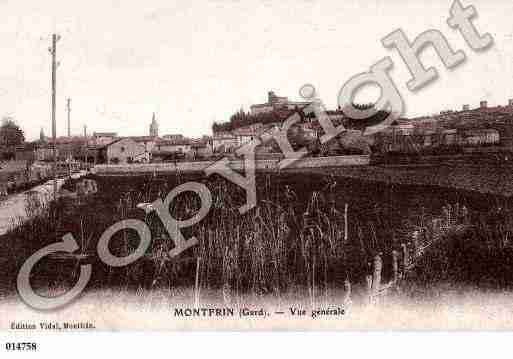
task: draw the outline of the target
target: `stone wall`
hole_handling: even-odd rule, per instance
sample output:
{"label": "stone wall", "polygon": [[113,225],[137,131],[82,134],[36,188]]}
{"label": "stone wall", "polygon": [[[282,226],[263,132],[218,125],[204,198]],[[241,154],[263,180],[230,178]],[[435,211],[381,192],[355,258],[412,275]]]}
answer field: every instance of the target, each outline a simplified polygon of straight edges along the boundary
{"label": "stone wall", "polygon": [[[177,170],[183,172],[201,172],[214,163],[214,161],[202,161],[200,162],[188,162],[166,163],[118,165],[97,165],[93,168],[93,172],[99,175],[120,174],[131,174],[161,172],[176,172]],[[289,168],[310,168],[329,167],[352,166],[363,166],[369,164],[369,156],[365,155],[355,155],[353,156],[338,156],[324,157],[304,158],[290,165]],[[278,159],[270,159],[268,160],[256,160],[256,169],[277,170],[279,161]],[[243,160],[230,160],[230,167],[235,170],[244,169]]]}

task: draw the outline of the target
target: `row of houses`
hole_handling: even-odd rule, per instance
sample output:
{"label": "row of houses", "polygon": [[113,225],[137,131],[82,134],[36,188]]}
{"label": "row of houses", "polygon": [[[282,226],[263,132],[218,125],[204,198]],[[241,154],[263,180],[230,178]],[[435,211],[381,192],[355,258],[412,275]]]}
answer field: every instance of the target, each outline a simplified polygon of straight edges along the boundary
{"label": "row of houses", "polygon": [[479,107],[470,110],[470,105],[463,105],[462,111],[443,111],[439,114],[411,119],[401,119],[396,121],[387,129],[375,135],[375,146],[378,152],[412,152],[444,147],[473,147],[492,146],[513,147],[513,100],[509,100],[508,106],[501,106],[489,107],[487,101],[481,101]]}
{"label": "row of houses", "polygon": [[[289,135],[304,142],[315,141],[324,133],[315,116],[305,113],[304,109],[315,102],[295,102],[269,91],[266,103],[252,105],[250,113],[241,112],[227,123],[213,125],[213,135],[192,139],[179,134],[174,134],[159,136],[159,127],[154,114],[149,129],[149,136],[120,137],[116,132],[96,132],[91,136],[79,136],[59,137],[54,143],[42,135],[38,143],[26,151],[39,161],[53,160],[54,148],[59,160],[74,159],[92,163],[117,163],[152,162],[207,159],[218,154],[228,154],[268,132],[281,128],[285,120],[295,113],[300,114],[301,120],[291,128]],[[481,101],[479,108],[471,109],[469,105],[464,105],[461,111],[443,111],[439,114],[411,119],[401,119],[396,121],[388,128],[374,136],[369,143],[374,142],[374,147],[381,152],[397,151],[402,152],[444,146],[477,146],[501,144],[509,144],[513,149],[513,100],[506,106],[488,107],[487,101]],[[365,121],[349,119],[341,108],[325,112],[335,127],[342,123],[346,129],[361,130],[383,120],[381,110],[373,118]],[[256,151],[272,154],[279,151],[275,144],[265,143]]]}
{"label": "row of houses", "polygon": [[[322,133],[322,129],[315,117],[301,112],[315,102],[304,102],[290,101],[287,97],[279,96],[269,90],[266,103],[252,105],[250,113],[246,114],[242,113],[240,118],[227,126],[213,127],[213,137],[205,136],[194,139],[187,138],[179,134],[174,134],[159,136],[159,126],[154,113],[149,128],[149,136],[140,136],[120,137],[116,132],[94,132],[92,136],[70,136],[58,137],[55,142],[46,138],[42,132],[40,138],[34,149],[18,152],[32,153],[35,160],[44,161],[54,160],[54,148],[59,160],[74,159],[87,162],[104,163],[154,162],[163,161],[206,159],[216,154],[224,155],[233,153],[238,148],[258,138],[266,132],[281,128],[285,120],[295,113],[301,113],[301,121],[292,128],[293,135],[307,141],[318,139]],[[333,123],[337,125],[347,119],[342,110],[328,111],[328,115]],[[264,144],[257,150],[261,153],[267,153],[280,152],[275,145]]]}
{"label": "row of houses", "polygon": [[46,137],[42,129],[39,141],[25,144],[16,150],[16,156],[27,160],[44,161],[53,161],[55,154],[58,161],[64,161],[77,160],[90,163],[132,163],[143,162],[174,161],[183,159],[190,160],[209,158],[213,152],[212,136],[205,136],[195,139],[187,138],[180,134],[172,134],[159,136],[159,126],[154,112],[149,128],[149,134],[141,136],[120,136],[115,132],[95,132],[89,136],[64,136],[58,137],[54,140]]}
{"label": "row of houses", "polygon": [[[264,133],[276,129],[282,128],[284,122],[294,114],[299,114],[301,120],[291,127],[292,134],[289,133],[289,137],[301,138],[302,143],[310,143],[317,142],[324,133],[323,129],[315,115],[311,110],[312,106],[318,106],[322,110],[320,102],[315,100],[304,102],[290,101],[287,97],[277,96],[274,92],[269,91],[267,103],[252,105],[249,113],[244,113],[242,110],[232,116],[229,122],[213,125],[213,148],[215,152],[232,152],[239,147],[260,136]],[[383,111],[377,111],[370,119],[364,120],[354,119],[347,116],[340,107],[335,110],[326,110],[325,114],[334,126],[344,125],[346,129],[363,131],[368,126],[372,126],[382,121],[388,115]],[[372,109],[372,105],[355,106],[361,110]]]}
{"label": "row of houses", "polygon": [[[267,132],[271,132],[276,129],[280,129],[283,123],[282,121],[281,123],[269,124],[256,123],[250,126],[242,127],[233,130],[214,133],[213,140],[213,151],[216,153],[228,153],[233,152],[239,147],[252,141]],[[316,126],[309,122],[301,122],[291,127],[291,131],[296,133],[300,131],[302,136],[312,140],[317,139],[321,131],[320,126]],[[269,146],[269,144],[262,144],[263,147]]]}
{"label": "row of houses", "polygon": [[214,132],[213,139],[213,152],[226,153],[232,152],[239,147],[259,137],[265,132],[270,130],[274,127],[279,126],[276,124],[270,124],[264,125],[261,123],[257,123],[249,126],[242,127],[229,131]]}
{"label": "row of houses", "polygon": [[412,133],[397,132],[390,135],[384,133],[380,133],[375,136],[374,146],[377,151],[382,153],[391,152],[400,152],[404,153],[417,152],[421,152],[425,150],[446,148],[487,146],[500,145],[500,135],[498,130],[494,129],[443,129],[436,131],[428,131],[416,134]]}
{"label": "row of houses", "polygon": [[54,145],[52,140],[38,142],[32,149],[34,159],[40,161],[52,161],[54,154],[54,147],[59,160],[75,159],[91,163],[142,163],[184,159],[189,160],[203,159],[212,155],[213,150],[211,137],[205,136],[198,139],[191,139],[178,135],[163,136],[163,138],[150,136],[142,136],[120,137],[115,133],[96,133],[89,137],[78,136],[57,138]]}
{"label": "row of houses", "polygon": [[[313,102],[303,102],[291,101],[286,97],[276,95],[273,91],[268,91],[268,98],[266,103],[250,105],[250,113],[246,115],[257,122],[242,126],[236,126],[229,131],[225,130],[216,131],[215,126],[213,129],[213,148],[214,152],[232,152],[241,146],[259,137],[266,132],[281,128],[283,124],[289,117],[295,113],[300,113],[308,106],[313,104]],[[303,114],[301,121],[293,127],[301,130],[303,135],[311,139],[318,138],[321,131],[321,127],[313,122]],[[336,120],[341,112],[333,112],[329,115],[332,120]]]}

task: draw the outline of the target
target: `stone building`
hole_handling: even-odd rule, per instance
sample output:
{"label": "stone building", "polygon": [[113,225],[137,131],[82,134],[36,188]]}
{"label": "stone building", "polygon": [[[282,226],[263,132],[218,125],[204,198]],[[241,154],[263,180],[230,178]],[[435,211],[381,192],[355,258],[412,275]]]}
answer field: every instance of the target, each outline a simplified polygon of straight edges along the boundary
{"label": "stone building", "polygon": [[286,97],[277,96],[274,91],[268,91],[268,99],[266,103],[259,104],[255,104],[250,106],[250,111],[253,116],[260,113],[265,113],[275,111],[273,110],[287,109],[291,110],[297,107],[303,107],[312,103],[310,102],[299,102],[291,101]]}
{"label": "stone building", "polygon": [[238,138],[230,132],[219,132],[214,134],[213,139],[213,152],[231,152],[238,147]]}
{"label": "stone building", "polygon": [[130,136],[126,138],[129,138],[140,144],[144,145],[146,151],[150,153],[151,153],[157,144],[159,140],[159,138],[158,137],[148,136]]}
{"label": "stone building", "polygon": [[167,134],[162,136],[162,139],[167,140],[182,140],[186,138],[181,134]]}
{"label": "stone building", "polygon": [[208,137],[209,136],[205,136],[200,139],[196,139],[191,141],[191,157],[194,159],[206,159],[211,156],[212,156],[213,152],[213,147],[212,138]]}
{"label": "stone building", "polygon": [[162,139],[156,142],[156,144],[153,149],[153,152],[164,152],[187,153],[191,151],[191,143],[190,139],[182,138],[183,139],[169,140],[164,140]]}
{"label": "stone building", "polygon": [[115,132],[94,132],[91,140],[94,145],[99,146],[104,146],[114,141],[118,138],[118,134]]}
{"label": "stone building", "polygon": [[145,148],[144,144],[139,143],[130,138],[121,138],[105,146],[102,150],[102,158],[109,164],[145,163],[150,161],[150,154]]}
{"label": "stone building", "polygon": [[264,132],[265,130],[264,126],[260,122],[252,125],[238,128],[232,131],[232,135],[236,137],[237,146],[241,146],[252,141]]}

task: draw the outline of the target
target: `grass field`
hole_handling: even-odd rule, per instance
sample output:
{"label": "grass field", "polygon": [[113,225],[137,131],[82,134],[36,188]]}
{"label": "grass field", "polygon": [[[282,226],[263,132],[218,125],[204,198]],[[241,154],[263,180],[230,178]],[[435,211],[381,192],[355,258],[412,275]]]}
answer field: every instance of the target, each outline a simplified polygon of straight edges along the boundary
{"label": "grass field", "polygon": [[[424,295],[426,289],[441,282],[497,289],[508,289],[512,282],[511,238],[513,217],[507,207],[496,208],[495,203],[483,204],[482,197],[455,191],[398,187],[340,179],[333,176],[285,174],[258,176],[258,207],[241,216],[236,209],[245,202],[244,191],[219,177],[203,178],[197,176],[139,177],[97,177],[99,193],[77,201],[64,199],[44,210],[0,239],[0,265],[6,275],[1,278],[1,287],[4,295],[13,295],[15,288],[16,274],[24,261],[42,247],[60,241],[63,234],[71,232],[80,243],[80,252],[88,255],[86,261],[94,264],[93,277],[87,291],[115,290],[128,293],[172,291],[176,288],[194,288],[197,277],[198,290],[227,302],[239,301],[246,296],[277,298],[293,294],[314,302],[319,295],[327,301],[339,301],[346,281],[352,282],[355,298],[371,269],[370,264],[375,255],[380,253],[384,261],[383,282],[391,278],[391,253],[405,243],[411,248],[416,245],[411,237],[415,232],[425,239],[432,235],[433,221],[439,219],[448,224],[464,221],[472,223],[472,230],[437,245],[410,276],[404,296]],[[174,260],[169,260],[163,255],[174,247],[159,218],[138,209],[137,204],[163,198],[174,186],[193,179],[205,183],[212,193],[213,205],[209,214],[203,221],[183,231],[186,236],[196,235],[200,243]],[[145,221],[152,231],[152,243],[145,257],[126,267],[120,268],[109,267],[99,261],[96,251],[97,242],[104,230],[117,221],[135,217]],[[81,261],[75,259],[59,260],[47,258],[41,261],[34,272],[33,282],[42,292],[53,293],[74,285]],[[169,210],[176,219],[190,218],[199,208],[199,200],[190,193],[179,195]],[[134,251],[138,244],[138,237],[132,231],[122,231],[113,237],[110,250],[118,256],[125,256]],[[73,190],[74,185],[71,181],[65,188]],[[468,213],[460,215],[465,204]]]}

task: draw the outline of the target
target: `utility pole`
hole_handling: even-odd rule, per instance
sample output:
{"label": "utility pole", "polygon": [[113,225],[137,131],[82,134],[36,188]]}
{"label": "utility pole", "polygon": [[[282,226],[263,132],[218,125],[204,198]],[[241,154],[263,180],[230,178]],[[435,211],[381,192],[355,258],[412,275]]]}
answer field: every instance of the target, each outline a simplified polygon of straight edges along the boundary
{"label": "utility pole", "polygon": [[66,106],[67,112],[67,136],[70,137],[71,137],[70,123],[71,107],[71,99],[69,98],[68,97]]}
{"label": "utility pole", "polygon": [[88,168],[88,147],[87,130],[87,125],[84,125],[84,133],[85,149],[84,147],[85,155],[85,160],[86,172]]}
{"label": "utility pole", "polygon": [[56,56],[56,47],[57,41],[61,38],[56,34],[52,34],[52,45],[49,50],[52,56],[52,63],[51,67],[52,75],[52,99],[51,97],[52,105],[51,113],[52,117],[52,123],[53,153],[53,157],[54,163],[53,162],[54,185],[54,200],[58,199],[57,198],[57,169],[56,134],[56,71],[57,67]]}

